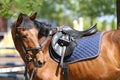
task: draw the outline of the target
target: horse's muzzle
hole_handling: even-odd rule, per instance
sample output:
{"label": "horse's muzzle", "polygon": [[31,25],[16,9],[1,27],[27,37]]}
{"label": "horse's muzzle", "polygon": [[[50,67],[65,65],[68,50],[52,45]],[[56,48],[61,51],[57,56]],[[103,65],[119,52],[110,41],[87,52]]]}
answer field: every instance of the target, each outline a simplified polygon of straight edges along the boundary
{"label": "horse's muzzle", "polygon": [[41,67],[45,65],[45,61],[38,60],[34,60],[34,63],[36,67]]}
{"label": "horse's muzzle", "polygon": [[44,66],[45,62],[46,61],[41,62],[39,59],[37,62],[40,67]]}

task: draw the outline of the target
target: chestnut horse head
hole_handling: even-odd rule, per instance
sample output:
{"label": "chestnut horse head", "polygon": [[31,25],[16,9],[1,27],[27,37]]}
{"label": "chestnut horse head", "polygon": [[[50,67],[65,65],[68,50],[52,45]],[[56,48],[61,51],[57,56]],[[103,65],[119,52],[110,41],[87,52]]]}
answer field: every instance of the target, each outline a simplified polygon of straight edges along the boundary
{"label": "chestnut horse head", "polygon": [[[25,14],[21,13],[18,17],[17,21],[12,25],[12,30],[13,38],[15,45],[17,49],[20,53],[20,54],[25,62],[26,63],[33,62],[35,66],[43,66],[45,63],[45,59],[43,55],[43,50],[42,50],[44,47],[46,43],[47,42],[44,42],[49,33],[50,26],[49,28],[48,25],[44,24],[39,22],[39,23],[35,20],[37,13],[34,14],[30,16],[28,16]],[[39,38],[41,39],[38,39]]]}

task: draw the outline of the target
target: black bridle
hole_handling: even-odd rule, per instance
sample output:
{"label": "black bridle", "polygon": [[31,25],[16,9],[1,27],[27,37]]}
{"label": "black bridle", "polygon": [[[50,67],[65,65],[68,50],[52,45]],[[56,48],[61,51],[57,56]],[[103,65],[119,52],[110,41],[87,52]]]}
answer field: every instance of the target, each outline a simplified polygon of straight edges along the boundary
{"label": "black bridle", "polygon": [[[46,39],[41,45],[40,43],[40,47],[35,48],[31,48],[30,46],[30,48],[26,48],[24,44],[23,45],[23,40],[21,36],[20,35],[19,30],[18,32],[18,28],[15,24],[14,33],[15,31],[15,35],[14,39],[16,43],[17,41],[19,46],[20,45],[25,56],[25,59],[24,60],[26,64],[25,65],[25,73],[24,74],[26,79],[27,79],[31,78],[29,79],[32,80],[33,76],[36,72],[37,70],[36,66],[39,67],[45,66],[44,65],[45,63],[40,64],[42,65],[37,66],[36,59],[36,54],[31,55],[27,52],[29,51],[36,52],[43,51],[43,50],[49,39],[53,34],[52,31],[52,29],[48,29],[50,30],[49,33],[48,35],[47,33]],[[28,67],[27,63],[28,65],[29,61],[30,63],[32,60],[33,62],[35,66],[35,67],[32,72],[31,76],[30,78]],[[42,27],[47,26],[49,25],[47,25],[37,21],[34,21],[34,25],[35,23],[36,27],[39,27],[38,23],[39,24],[43,24],[40,26],[44,26]]]}
{"label": "black bridle", "polygon": [[[20,35],[19,31],[18,31],[18,27],[17,26],[15,26],[15,30],[14,31],[15,31],[15,36],[14,39],[16,42],[19,42],[20,47],[20,45],[25,56],[25,61],[26,63],[29,63],[29,62],[34,61],[34,62],[36,66],[38,65],[36,65],[37,63],[35,63],[36,60],[35,60],[36,59],[36,55],[39,51],[43,51],[43,50],[48,40],[49,40],[49,38],[51,35],[53,33],[51,32],[52,30],[49,31],[49,34],[47,34],[46,40],[42,44],[40,44],[40,46],[36,48],[32,48],[32,47],[26,48],[25,45],[23,43],[22,37]],[[35,54],[31,55],[28,53],[28,51],[37,52]],[[40,67],[44,65],[44,63],[39,66]],[[43,24],[41,23],[43,27],[45,24]],[[39,22],[40,23],[40,22]]]}
{"label": "black bridle", "polygon": [[35,57],[35,55],[32,55],[28,54],[28,51],[33,51],[31,52],[37,51],[41,51],[42,49],[42,47],[41,46],[37,48],[33,48],[29,47],[31,48],[26,48],[24,44],[23,45],[22,36],[21,38],[19,31],[18,33],[18,29],[19,28],[15,27],[15,35],[14,40],[20,44],[18,45],[20,45],[25,56],[25,62],[28,62],[26,63],[33,61]]}

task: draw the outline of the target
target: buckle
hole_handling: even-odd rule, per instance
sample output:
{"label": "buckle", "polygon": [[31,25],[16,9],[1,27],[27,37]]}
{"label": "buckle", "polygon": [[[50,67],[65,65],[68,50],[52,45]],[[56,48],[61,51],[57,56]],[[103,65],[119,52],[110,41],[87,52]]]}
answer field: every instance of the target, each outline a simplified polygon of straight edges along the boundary
{"label": "buckle", "polygon": [[25,59],[27,62],[31,62],[33,60],[33,56],[29,54],[26,54]]}

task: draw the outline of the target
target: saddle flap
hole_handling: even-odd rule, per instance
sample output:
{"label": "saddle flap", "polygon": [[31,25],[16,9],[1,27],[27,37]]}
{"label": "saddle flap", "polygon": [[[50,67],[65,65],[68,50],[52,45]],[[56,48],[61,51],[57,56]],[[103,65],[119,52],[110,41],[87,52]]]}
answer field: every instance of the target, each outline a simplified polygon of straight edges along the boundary
{"label": "saddle flap", "polygon": [[62,33],[60,32],[59,32],[55,34],[52,40],[51,44],[53,49],[57,54],[57,55],[61,56],[62,51],[61,53],[61,51],[62,47],[57,43],[60,38],[62,37]]}
{"label": "saddle flap", "polygon": [[68,46],[66,48],[65,55],[66,57],[70,57],[72,54],[77,44],[75,41],[71,41],[73,42],[70,42]]}
{"label": "saddle flap", "polygon": [[66,57],[72,54],[73,51],[76,45],[77,44],[73,41],[71,41],[70,36],[66,34],[61,33],[63,32],[59,32],[57,33],[53,36],[52,43],[51,41],[52,45],[51,43],[53,49],[57,55],[61,56],[62,54],[63,48],[65,45],[66,49],[64,55],[64,57]]}

